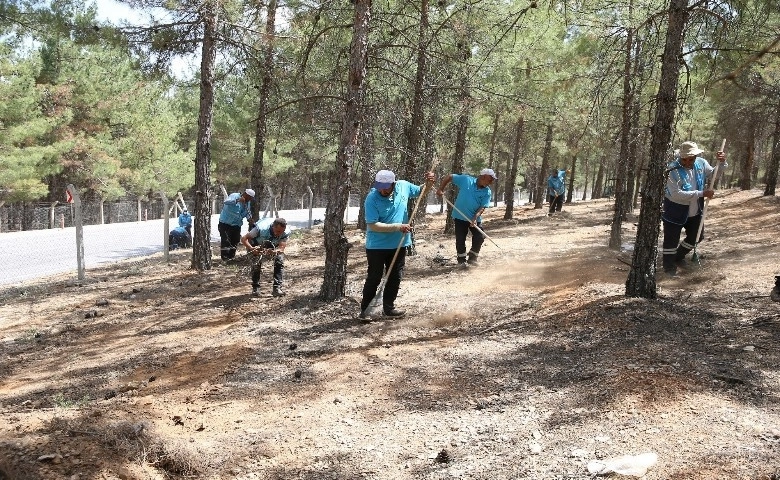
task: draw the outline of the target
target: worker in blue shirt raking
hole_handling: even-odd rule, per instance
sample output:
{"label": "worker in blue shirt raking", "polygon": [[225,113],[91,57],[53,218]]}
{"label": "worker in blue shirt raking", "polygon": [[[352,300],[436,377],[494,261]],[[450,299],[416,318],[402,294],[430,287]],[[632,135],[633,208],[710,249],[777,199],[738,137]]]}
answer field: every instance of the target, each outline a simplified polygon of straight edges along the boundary
{"label": "worker in blue shirt raking", "polygon": [[[384,315],[390,317],[399,317],[404,315],[405,311],[396,308],[395,304],[404,270],[405,264],[406,247],[411,245],[411,221],[408,206],[409,200],[420,196],[423,191],[423,185],[418,186],[403,180],[396,180],[395,174],[389,170],[380,170],[376,175],[373,185],[364,202],[365,221],[367,225],[366,236],[367,276],[363,287],[360,316],[364,319],[369,317],[368,307],[377,295],[383,276],[388,275],[382,294],[382,303]],[[426,183],[430,186],[435,178],[433,171],[425,174]]]}
{"label": "worker in blue shirt raking", "polygon": [[[490,205],[492,197],[492,191],[489,187],[497,178],[493,169],[487,168],[481,170],[478,177],[462,174],[450,174],[442,178],[439,188],[436,193],[438,197],[443,197],[445,188],[450,182],[458,188],[458,193],[455,200],[452,215],[455,231],[456,250],[458,266],[464,268],[470,265],[476,265],[481,248],[485,240],[481,230],[482,220],[481,215]],[[466,252],[466,241],[469,231],[472,237],[470,250]]]}
{"label": "worker in blue shirt raking", "polygon": [[550,207],[549,208],[548,216],[552,216],[554,212],[561,212],[563,203],[565,196],[565,186],[566,176],[569,171],[556,169],[555,168],[551,170],[547,183],[547,193]]}
{"label": "worker in blue shirt raking", "polygon": [[250,202],[255,196],[255,191],[249,188],[242,193],[232,193],[224,200],[222,210],[219,218],[218,229],[221,241],[221,256],[222,260],[230,260],[235,257],[236,247],[239,245],[241,237],[241,229],[244,219],[248,221],[250,230],[254,225],[251,214]]}

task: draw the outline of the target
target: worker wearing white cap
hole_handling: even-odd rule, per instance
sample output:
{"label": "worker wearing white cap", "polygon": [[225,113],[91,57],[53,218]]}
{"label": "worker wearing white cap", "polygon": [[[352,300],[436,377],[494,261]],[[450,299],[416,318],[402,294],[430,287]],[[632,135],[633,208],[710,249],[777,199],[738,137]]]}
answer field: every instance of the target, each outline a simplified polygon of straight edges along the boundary
{"label": "worker wearing white cap", "polygon": [[221,244],[221,256],[222,260],[230,260],[234,258],[236,252],[236,248],[240,242],[241,238],[241,228],[246,217],[250,230],[254,225],[251,214],[250,202],[255,198],[255,191],[249,187],[242,193],[233,193],[228,196],[223,203],[223,208],[219,217],[218,230],[220,234]]}
{"label": "worker wearing white cap", "polygon": [[[486,168],[481,170],[478,177],[462,174],[450,174],[443,178],[436,194],[440,197],[444,195],[444,190],[450,182],[458,188],[458,194],[455,201],[452,214],[455,230],[456,250],[458,265],[465,268],[471,265],[475,265],[485,238],[480,231],[482,222],[481,215],[490,204],[493,193],[489,187],[497,178],[493,169]],[[470,230],[472,236],[471,247],[467,254],[466,247],[466,239]]]}

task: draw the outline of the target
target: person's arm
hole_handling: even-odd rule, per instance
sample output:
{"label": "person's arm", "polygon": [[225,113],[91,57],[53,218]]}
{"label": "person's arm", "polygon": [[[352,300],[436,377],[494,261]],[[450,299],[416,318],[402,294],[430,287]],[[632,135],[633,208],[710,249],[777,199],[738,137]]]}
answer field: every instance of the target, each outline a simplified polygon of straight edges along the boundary
{"label": "person's arm", "polygon": [[255,237],[250,234],[252,234],[252,230],[250,230],[250,231],[243,235],[240,240],[241,244],[242,244],[246,247],[248,251],[254,251],[255,247],[251,245],[250,240],[250,239]]}
{"label": "person's arm", "polygon": [[[436,193],[437,196],[442,196],[447,185],[451,182],[453,177],[452,174],[448,174],[447,176],[443,177]],[[431,173],[433,172],[428,172]]]}
{"label": "person's arm", "polygon": [[368,223],[367,228],[371,229],[371,231],[383,233],[392,233],[400,231],[400,232],[407,233],[411,230],[410,224],[374,222],[376,223]]}
{"label": "person's arm", "polygon": [[673,170],[668,177],[666,188],[669,198],[672,202],[682,204],[690,204],[695,199],[704,196],[704,192],[699,190],[683,190],[681,178],[679,172]]}

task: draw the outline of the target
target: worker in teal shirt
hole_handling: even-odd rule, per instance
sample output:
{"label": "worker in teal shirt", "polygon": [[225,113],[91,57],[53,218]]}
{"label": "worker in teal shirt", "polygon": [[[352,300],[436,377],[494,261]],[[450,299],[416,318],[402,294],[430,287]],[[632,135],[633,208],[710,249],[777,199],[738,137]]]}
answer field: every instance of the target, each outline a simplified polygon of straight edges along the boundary
{"label": "worker in teal shirt", "polygon": [[[481,215],[485,209],[489,207],[492,197],[492,192],[489,187],[497,178],[494,170],[487,168],[481,170],[478,177],[460,174],[450,174],[443,178],[437,192],[438,196],[444,196],[444,189],[450,182],[458,188],[458,192],[454,205],[452,216],[455,229],[455,240],[458,265],[464,267],[477,264],[478,257],[485,239],[484,235],[480,232],[482,223]],[[472,238],[470,251],[466,252],[466,239],[470,231]]]}
{"label": "worker in teal shirt", "polygon": [[[404,271],[406,247],[411,245],[411,228],[408,207],[409,200],[420,196],[424,186],[419,186],[403,180],[396,180],[395,174],[389,170],[380,170],[376,175],[373,187],[367,196],[364,203],[365,220],[367,224],[366,239],[366,251],[368,270],[362,293],[361,310],[361,318],[366,318],[367,314],[366,310],[376,294],[385,272],[390,266],[395,255],[397,256],[387,279],[383,294],[383,310],[385,315],[391,317],[403,316],[404,311],[396,308],[395,303]],[[432,184],[435,178],[433,172],[428,172],[425,176],[427,184]]]}

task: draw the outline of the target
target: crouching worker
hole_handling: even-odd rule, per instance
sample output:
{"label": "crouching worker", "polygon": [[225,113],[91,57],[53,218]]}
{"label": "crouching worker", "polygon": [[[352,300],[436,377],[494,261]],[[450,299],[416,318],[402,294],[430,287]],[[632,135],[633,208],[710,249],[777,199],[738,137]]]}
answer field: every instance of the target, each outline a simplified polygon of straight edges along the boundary
{"label": "crouching worker", "polygon": [[258,257],[252,263],[252,296],[259,296],[260,277],[262,270],[262,262],[266,259],[273,259],[274,270],[273,275],[273,285],[272,296],[277,297],[285,295],[283,290],[284,258],[284,252],[290,233],[287,227],[287,221],[283,218],[276,218],[271,223],[270,219],[258,222],[251,230],[241,237],[241,242],[247,249],[249,253]]}
{"label": "crouching worker", "polygon": [[169,250],[174,250],[178,248],[186,248],[192,246],[192,239],[185,227],[180,225],[172,230],[169,234]]}

